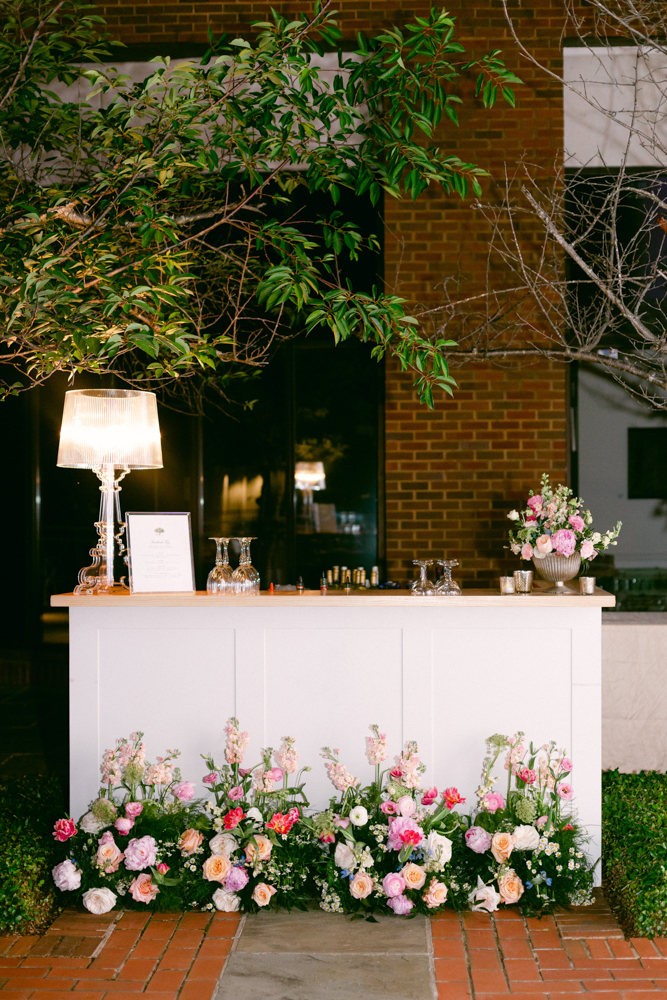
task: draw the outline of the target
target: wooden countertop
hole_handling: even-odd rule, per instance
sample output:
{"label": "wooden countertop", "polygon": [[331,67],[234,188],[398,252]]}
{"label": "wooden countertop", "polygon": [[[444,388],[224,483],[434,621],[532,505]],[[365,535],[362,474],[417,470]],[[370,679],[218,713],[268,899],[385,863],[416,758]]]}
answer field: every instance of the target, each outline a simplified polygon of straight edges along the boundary
{"label": "wooden countertop", "polygon": [[156,593],[132,594],[119,588],[110,593],[91,595],[58,594],[51,597],[51,607],[213,607],[295,607],[388,607],[407,606],[442,607],[615,607],[616,598],[598,587],[592,596],[582,596],[572,588],[568,596],[548,595],[543,592],[551,585],[543,581],[537,581],[531,594],[506,596],[494,591],[482,590],[464,590],[463,595],[452,597],[444,596],[416,597],[406,590],[370,590],[365,593],[353,590],[348,596],[338,591],[330,591],[323,597],[319,591],[307,590],[299,596],[295,591],[262,592],[258,597],[227,595],[212,596],[205,592],[185,593]]}

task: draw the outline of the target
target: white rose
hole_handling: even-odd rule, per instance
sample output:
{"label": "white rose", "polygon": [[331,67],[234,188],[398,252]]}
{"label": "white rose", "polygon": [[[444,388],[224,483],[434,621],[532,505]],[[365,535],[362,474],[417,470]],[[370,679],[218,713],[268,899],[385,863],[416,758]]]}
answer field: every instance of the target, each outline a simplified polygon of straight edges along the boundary
{"label": "white rose", "polygon": [[79,871],[71,860],[66,860],[52,868],[52,874],[56,887],[62,891],[72,891],[78,889],[81,884],[81,871]]}
{"label": "white rose", "polygon": [[356,826],[364,826],[368,821],[368,813],[365,807],[361,806],[357,806],[350,811],[349,818],[352,824]]}
{"label": "white rose", "polygon": [[514,828],[513,835],[515,839],[514,849],[521,851],[534,851],[539,844],[540,836],[535,827],[530,825],[521,825]]}
{"label": "white rose", "polygon": [[442,864],[449,862],[452,856],[452,843],[450,839],[445,836],[432,831],[428,836],[426,846],[426,850],[429,857],[438,861]]}
{"label": "white rose", "polygon": [[229,832],[224,832],[216,835],[209,842],[209,846],[212,854],[222,855],[228,858],[234,851],[238,849],[238,843],[235,837]]}
{"label": "white rose", "polygon": [[109,888],[99,888],[91,889],[85,892],[82,898],[83,904],[87,910],[94,914],[98,915],[106,913],[113,909],[116,903],[116,896]]}
{"label": "white rose", "polygon": [[234,912],[239,910],[240,900],[236,893],[229,892],[222,888],[218,888],[213,895],[212,900],[218,910],[228,912]]}
{"label": "white rose", "polygon": [[81,819],[79,823],[79,828],[84,832],[92,834],[96,834],[99,833],[109,825],[103,821],[96,818],[92,812],[87,812]]}
{"label": "white rose", "polygon": [[264,822],[263,817],[259,809],[255,807],[251,807],[246,814],[247,818],[251,819],[261,824]]}
{"label": "white rose", "polygon": [[494,912],[498,907],[502,900],[501,895],[496,891],[492,885],[485,885],[478,875],[478,887],[470,893],[469,898],[472,911],[485,912]]}
{"label": "white rose", "polygon": [[513,521],[517,521],[519,518],[519,512],[516,510],[512,510],[507,514],[507,518]]}
{"label": "white rose", "polygon": [[355,862],[354,854],[350,847],[344,842],[339,842],[336,846],[334,857],[335,863],[337,866],[343,869],[350,869],[354,866]]}

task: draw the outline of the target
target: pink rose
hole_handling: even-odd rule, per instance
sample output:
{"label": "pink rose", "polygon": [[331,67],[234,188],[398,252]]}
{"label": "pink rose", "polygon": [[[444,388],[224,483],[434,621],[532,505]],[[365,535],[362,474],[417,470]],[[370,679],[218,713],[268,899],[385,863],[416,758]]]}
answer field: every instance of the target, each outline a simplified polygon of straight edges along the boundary
{"label": "pink rose", "polygon": [[130,840],[125,850],[125,867],[130,870],[140,871],[143,869],[153,866],[156,862],[156,853],[157,847],[156,842],[153,837],[147,835],[141,838],[134,838]]}
{"label": "pink rose", "polygon": [[411,796],[405,795],[398,799],[396,804],[400,814],[405,817],[411,817],[416,811],[416,804],[414,800]]}
{"label": "pink rose", "polygon": [[484,853],[491,847],[492,837],[488,831],[481,827],[473,826],[466,831],[465,838],[467,846],[476,853]]}
{"label": "pink rose", "polygon": [[54,825],[53,837],[59,842],[63,842],[76,835],[77,829],[73,819],[68,818],[66,819],[59,819]]}
{"label": "pink rose", "polygon": [[135,878],[130,884],[130,892],[134,900],[138,902],[142,902],[147,904],[151,903],[159,892],[158,886],[152,882],[152,876],[147,873],[142,873]]}
{"label": "pink rose", "polygon": [[574,792],[572,787],[569,783],[565,782],[560,782],[556,789],[557,793],[563,800],[568,801],[573,798]]}
{"label": "pink rose", "polygon": [[393,898],[402,894],[406,888],[406,884],[403,878],[397,872],[392,872],[385,876],[382,883],[383,889],[388,898]]}
{"label": "pink rose", "polygon": [[551,537],[547,534],[543,534],[536,539],[536,547],[538,552],[545,555],[551,552],[553,547]]}
{"label": "pink rose", "polygon": [[226,877],[224,885],[225,889],[229,892],[235,892],[240,890],[246,886],[249,880],[246,869],[240,866],[234,866]]}
{"label": "pink rose", "polygon": [[429,908],[436,908],[445,904],[448,890],[446,884],[433,878],[427,890],[422,896],[423,900]]}
{"label": "pink rose", "polygon": [[552,542],[556,552],[566,557],[570,556],[575,552],[576,538],[574,531],[567,529],[560,529],[552,535]]}
{"label": "pink rose", "polygon": [[202,782],[208,785],[213,785],[217,783],[218,779],[218,772],[211,772],[205,776],[202,780]]}
{"label": "pink rose", "polygon": [[125,836],[129,834],[134,825],[134,819],[124,817],[120,817],[115,821],[114,826],[121,835]]}
{"label": "pink rose", "polygon": [[496,812],[499,809],[505,809],[505,802],[503,797],[501,794],[494,792],[490,792],[485,795],[482,800],[482,807],[492,813]]}
{"label": "pink rose", "polygon": [[581,555],[584,560],[590,560],[596,557],[597,552],[592,541],[586,539],[581,546]]}
{"label": "pink rose", "polygon": [[372,891],[374,886],[372,878],[362,869],[350,880],[349,886],[351,895],[356,899],[362,899],[367,897]]}
{"label": "pink rose", "polygon": [[242,799],[244,795],[243,788],[240,786],[236,786],[229,790],[228,795],[230,799],[234,801],[238,801]]}
{"label": "pink rose", "polygon": [[542,510],[543,503],[541,495],[536,495],[528,498],[527,504],[531,509],[534,513],[538,513]]}
{"label": "pink rose", "polygon": [[284,771],[279,767],[275,767],[270,769],[265,772],[265,777],[274,783],[282,780],[284,775]]}
{"label": "pink rose", "polygon": [[576,514],[569,517],[568,520],[574,531],[583,531],[585,527],[585,523],[581,516]]}
{"label": "pink rose", "polygon": [[387,815],[394,815],[397,811],[395,803],[391,801],[386,801],[381,804],[380,808],[383,813]]}
{"label": "pink rose", "polygon": [[527,542],[522,546],[521,553],[521,558],[525,560],[530,560],[533,555],[533,547]]}
{"label": "pink rose", "polygon": [[423,831],[412,818],[400,816],[389,821],[389,837],[387,843],[387,850],[400,850],[407,844],[412,844],[416,846],[423,840]]}
{"label": "pink rose", "polygon": [[438,793],[438,789],[434,786],[429,789],[425,790],[421,800],[421,804],[425,806],[430,806],[437,799]]}
{"label": "pink rose", "polygon": [[172,795],[180,801],[182,802],[191,800],[194,796],[195,784],[194,782],[184,781],[172,786],[171,791]]}
{"label": "pink rose", "polygon": [[125,808],[126,818],[134,819],[140,815],[143,810],[143,803],[135,801],[126,803]]}
{"label": "pink rose", "polygon": [[414,904],[406,895],[399,895],[388,900],[387,905],[393,910],[395,915],[406,915],[410,912],[414,905]]}

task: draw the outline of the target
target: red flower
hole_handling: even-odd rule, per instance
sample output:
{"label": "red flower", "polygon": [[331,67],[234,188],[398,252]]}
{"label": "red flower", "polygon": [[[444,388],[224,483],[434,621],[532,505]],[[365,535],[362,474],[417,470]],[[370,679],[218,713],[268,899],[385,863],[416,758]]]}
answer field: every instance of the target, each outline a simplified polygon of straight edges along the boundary
{"label": "red flower", "polygon": [[561,829],[564,830],[572,830],[575,828],[571,825],[573,824],[568,823]]}
{"label": "red flower", "polygon": [[400,768],[395,768],[390,771],[390,777],[394,779],[400,779],[402,776],[402,772]]}
{"label": "red flower", "polygon": [[405,844],[416,846],[422,841],[422,833],[418,830],[408,829],[399,834],[401,841]]}
{"label": "red flower", "polygon": [[53,837],[58,841],[63,842],[76,835],[77,829],[73,819],[68,818],[55,821]]}
{"label": "red flower", "polygon": [[245,816],[241,807],[235,809],[229,810],[227,814],[223,817],[223,822],[225,829],[230,830],[238,826],[238,825]]}
{"label": "red flower", "polygon": [[164,863],[160,863],[156,865],[156,869],[159,873],[163,875],[170,870],[170,866]]}
{"label": "red flower", "polygon": [[444,790],[443,795],[443,800],[448,809],[452,809],[456,805],[465,803],[465,798],[460,796],[458,789],[454,787],[451,787]]}
{"label": "red flower", "polygon": [[536,781],[537,775],[536,771],[532,770],[527,767],[525,767],[517,773],[518,778],[527,784],[532,784]]}
{"label": "red flower", "polygon": [[293,806],[286,815],[278,812],[274,813],[271,819],[266,823],[266,827],[273,830],[279,834],[285,834],[289,832],[294,824],[299,820],[299,809]]}
{"label": "red flower", "polygon": [[425,790],[421,800],[422,805],[426,806],[430,806],[436,799],[438,795],[438,790],[434,785],[432,788]]}

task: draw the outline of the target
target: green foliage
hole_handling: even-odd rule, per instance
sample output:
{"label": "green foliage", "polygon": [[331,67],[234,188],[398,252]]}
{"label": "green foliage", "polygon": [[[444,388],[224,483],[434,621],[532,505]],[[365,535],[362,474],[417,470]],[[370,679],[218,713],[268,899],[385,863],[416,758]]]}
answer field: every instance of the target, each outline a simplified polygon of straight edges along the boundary
{"label": "green foliage", "polygon": [[[344,188],[377,204],[381,196],[416,198],[431,185],[465,198],[470,188],[479,196],[484,168],[444,152],[431,138],[442,121],[457,125],[455,83],[463,68],[479,69],[478,94],[490,109],[499,93],[514,104],[509,84],[517,81],[494,52],[474,62],[462,62],[463,46],[453,38],[454,22],[442,9],[371,38],[359,34],[353,55],[327,5],[290,22],[272,11],[272,20],[257,24],[252,39],[211,39],[211,48],[199,63],[161,64],[149,78],[137,84],[113,69],[93,66],[107,57],[102,21],[76,0],[0,0],[0,134],[6,155],[0,159],[0,316],[1,358],[23,376],[4,393],[44,380],[55,371],[117,372],[133,384],[146,388],[197,374],[220,385],[265,363],[275,339],[322,324],[340,341],[354,335],[373,342],[378,359],[389,351],[414,375],[421,400],[432,407],[434,389],[453,390],[444,351],[452,342],[424,339],[398,297],[376,291],[367,296],[339,282],[340,257],[356,260],[361,249],[380,250],[375,237],[364,240],[353,221],[342,221],[339,211],[309,221],[289,210],[295,188],[328,194],[335,207]],[[78,82],[100,100],[63,101],[50,89],[54,82]],[[325,47],[337,55],[338,68],[329,80],[320,68]]]}
{"label": "green foliage", "polygon": [[603,873],[605,890],[618,917],[629,936],[664,936],[667,932],[667,871],[665,858],[667,854],[667,776],[657,772],[642,772],[638,774],[622,774],[615,770],[603,773]]}
{"label": "green foliage", "polygon": [[62,904],[62,900],[51,879],[51,868],[56,863],[58,852],[52,836],[53,821],[62,813],[62,793],[56,780],[41,778],[0,779],[0,933],[31,933],[42,930],[52,922]]}

